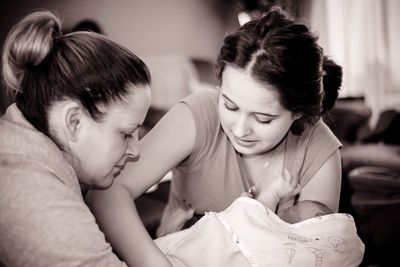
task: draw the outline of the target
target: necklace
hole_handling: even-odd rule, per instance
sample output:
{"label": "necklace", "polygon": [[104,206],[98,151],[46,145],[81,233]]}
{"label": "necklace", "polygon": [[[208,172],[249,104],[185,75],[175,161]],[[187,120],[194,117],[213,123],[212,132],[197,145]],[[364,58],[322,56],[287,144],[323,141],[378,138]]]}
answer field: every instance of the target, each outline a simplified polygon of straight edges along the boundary
{"label": "necklace", "polygon": [[260,179],[265,168],[268,166],[269,162],[269,157],[268,157],[265,163],[254,181],[255,182],[251,185],[249,187],[247,191],[251,198],[255,198],[258,194],[258,188],[256,186],[258,183]]}

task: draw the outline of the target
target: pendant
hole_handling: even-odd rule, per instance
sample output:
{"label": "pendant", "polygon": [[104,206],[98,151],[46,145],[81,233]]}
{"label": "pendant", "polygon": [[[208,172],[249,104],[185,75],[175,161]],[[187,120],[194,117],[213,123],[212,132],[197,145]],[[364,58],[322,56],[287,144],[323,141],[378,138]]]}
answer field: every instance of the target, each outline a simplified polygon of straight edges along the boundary
{"label": "pendant", "polygon": [[256,189],[255,185],[251,185],[253,186],[250,186],[248,190],[248,193],[252,199],[253,198],[256,196]]}

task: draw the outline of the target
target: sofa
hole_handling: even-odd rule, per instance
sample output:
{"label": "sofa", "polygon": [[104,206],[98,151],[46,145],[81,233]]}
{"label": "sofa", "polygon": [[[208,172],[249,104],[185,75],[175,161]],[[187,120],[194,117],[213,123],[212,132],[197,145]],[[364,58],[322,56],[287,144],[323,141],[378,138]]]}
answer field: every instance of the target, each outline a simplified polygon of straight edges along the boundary
{"label": "sofa", "polygon": [[400,225],[400,113],[394,109],[385,110],[381,113],[375,126],[370,128],[370,111],[361,101],[344,101],[339,100],[332,113],[334,120],[328,123],[342,141],[343,147],[341,152],[342,164],[342,188],[339,211],[351,214],[355,219],[359,235],[365,244],[366,249],[362,266],[400,266],[400,260],[395,253],[399,250],[400,228],[396,225]]}

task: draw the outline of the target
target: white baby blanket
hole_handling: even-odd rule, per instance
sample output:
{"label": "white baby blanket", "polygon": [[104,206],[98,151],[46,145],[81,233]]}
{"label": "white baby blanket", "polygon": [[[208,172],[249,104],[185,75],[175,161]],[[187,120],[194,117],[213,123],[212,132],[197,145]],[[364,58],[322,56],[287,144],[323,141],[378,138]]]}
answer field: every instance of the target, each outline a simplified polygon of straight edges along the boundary
{"label": "white baby blanket", "polygon": [[358,236],[353,217],[347,214],[331,214],[313,218],[294,224],[289,224],[283,221],[273,212],[266,208],[259,201],[246,197],[239,197],[227,209],[219,213],[209,212],[191,228],[156,239],[156,245],[168,256],[175,266],[202,266],[287,266],[296,267],[313,266],[318,267],[357,266],[361,263],[365,249],[364,245]]}

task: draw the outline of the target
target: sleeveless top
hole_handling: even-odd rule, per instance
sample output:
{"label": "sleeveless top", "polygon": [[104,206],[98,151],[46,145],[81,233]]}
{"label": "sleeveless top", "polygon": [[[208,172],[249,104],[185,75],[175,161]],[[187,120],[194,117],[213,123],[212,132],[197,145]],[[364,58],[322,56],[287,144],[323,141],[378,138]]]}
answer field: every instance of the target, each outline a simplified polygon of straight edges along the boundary
{"label": "sleeveless top", "polygon": [[[218,110],[218,103],[219,91],[215,89],[208,89],[189,96],[182,100],[180,105],[187,105],[192,112],[196,129],[196,135],[194,148],[191,154],[173,170],[173,175],[168,202],[163,214],[160,227],[157,234],[162,235],[180,230],[187,220],[195,214],[203,214],[210,211],[219,212],[225,209],[238,197],[249,188],[250,182],[244,162],[239,153],[237,153],[220,125]],[[288,168],[291,172],[299,177],[299,183],[303,186],[309,181],[324,163],[341,145],[339,141],[323,121],[319,120],[314,126],[308,128],[299,136],[288,133],[276,148],[272,152],[271,160],[277,155],[283,153],[283,168]],[[283,209],[293,205],[294,198],[280,201],[279,207]],[[263,175],[271,171],[267,166],[263,171]]]}

